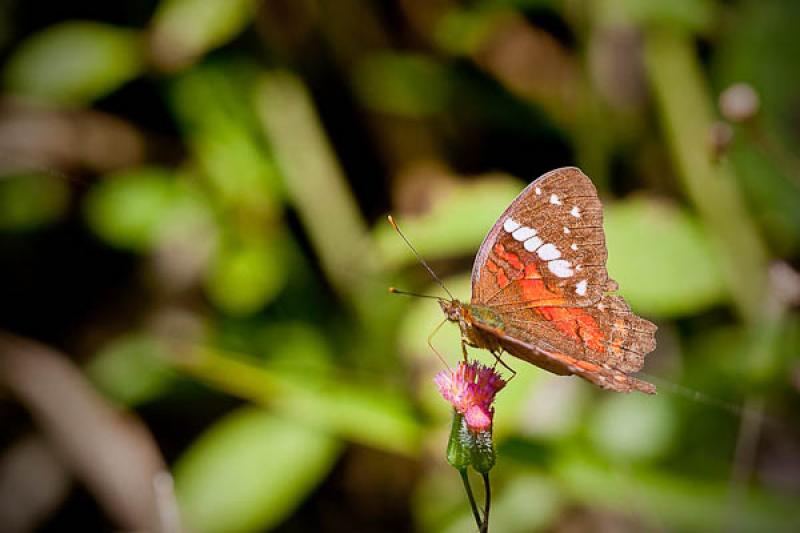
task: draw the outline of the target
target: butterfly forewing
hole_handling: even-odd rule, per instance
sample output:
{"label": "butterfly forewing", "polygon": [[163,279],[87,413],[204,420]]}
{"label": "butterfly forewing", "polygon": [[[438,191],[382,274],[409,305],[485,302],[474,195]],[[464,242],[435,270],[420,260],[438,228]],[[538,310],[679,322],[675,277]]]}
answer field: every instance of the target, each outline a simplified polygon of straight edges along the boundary
{"label": "butterfly forewing", "polygon": [[605,264],[607,255],[602,224],[602,207],[593,184],[579,169],[570,167],[549,172],[531,183],[504,212],[487,235],[477,255],[472,276],[472,304],[490,308],[503,322],[503,331],[492,330],[505,351],[548,370],[561,374],[577,374],[605,388],[621,391],[640,390],[653,393],[653,386],[624,374],[640,370],[645,355],[655,348],[655,325],[631,313],[623,298],[609,293],[617,289],[616,283],[608,277]]}
{"label": "butterfly forewing", "polygon": [[[508,309],[542,304],[551,305],[588,306],[600,300],[607,282],[605,263],[607,255],[602,224],[602,207],[595,188],[590,179],[577,168],[568,167],[551,171],[534,181],[517,197],[500,217],[488,234],[478,252],[472,272],[472,302]],[[538,279],[542,282],[531,283],[527,280]]]}

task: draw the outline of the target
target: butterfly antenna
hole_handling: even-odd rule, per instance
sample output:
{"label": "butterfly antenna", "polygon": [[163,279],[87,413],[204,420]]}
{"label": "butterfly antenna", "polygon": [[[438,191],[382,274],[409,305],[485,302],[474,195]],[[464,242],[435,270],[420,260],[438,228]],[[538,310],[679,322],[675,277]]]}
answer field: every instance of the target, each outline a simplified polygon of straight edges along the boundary
{"label": "butterfly antenna", "polygon": [[[417,251],[401,231],[391,215],[388,215],[388,221],[394,229],[412,251],[418,260],[426,269],[443,290],[447,293],[451,300],[456,300],[439,277]],[[397,292],[397,291],[390,288],[390,292]]]}
{"label": "butterfly antenna", "polygon": [[398,289],[394,287],[389,287],[388,292],[393,294],[397,294],[423,298],[435,299],[440,301],[444,299],[438,296],[411,292]]}

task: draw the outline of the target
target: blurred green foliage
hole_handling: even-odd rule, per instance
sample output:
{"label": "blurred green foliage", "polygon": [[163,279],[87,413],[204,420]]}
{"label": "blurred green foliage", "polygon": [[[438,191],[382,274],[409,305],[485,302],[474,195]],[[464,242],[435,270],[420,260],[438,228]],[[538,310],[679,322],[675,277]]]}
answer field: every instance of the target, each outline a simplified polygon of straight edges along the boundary
{"label": "blurred green foliage", "polygon": [[0,228],[9,231],[27,231],[54,222],[63,217],[68,208],[70,192],[68,186],[60,177],[42,173],[27,173],[20,175],[6,175],[0,182]]}
{"label": "blurred green foliage", "polygon": [[[675,410],[668,399],[661,397],[655,400],[645,401],[640,396],[617,396],[606,399],[598,408],[597,413],[589,429],[591,440],[599,452],[613,460],[632,463],[657,459],[674,446],[673,441],[677,432]],[[623,427],[618,424],[619,419],[628,421]]]}
{"label": "blurred green foliage", "polygon": [[183,508],[187,510],[191,527],[205,531],[250,531],[274,525],[301,503],[310,488],[316,485],[319,478],[326,475],[337,457],[338,445],[335,439],[287,420],[277,418],[263,411],[246,408],[228,415],[197,440],[175,467],[176,484]]}
{"label": "blurred green foliage", "polygon": [[107,345],[91,359],[86,369],[87,373],[99,389],[119,403],[126,406],[135,406],[152,400],[165,391],[171,386],[174,375],[171,371],[171,367],[166,364],[165,353],[166,347],[155,338],[149,335],[132,333],[118,338]]}
{"label": "blurred green foliage", "polygon": [[105,95],[143,72],[142,37],[134,31],[86,21],[75,21],[53,26],[31,37],[18,48],[7,65],[4,76],[8,90],[14,94],[41,99],[46,102],[72,104],[85,104]]}
{"label": "blurred green foliage", "polygon": [[726,289],[721,271],[702,226],[693,217],[674,206],[643,198],[627,200],[610,205],[606,211],[604,222],[609,253],[608,268],[610,275],[620,283],[622,293],[632,306],[651,316],[666,317],[680,317],[704,310],[723,301]]}
{"label": "blurred green foliage", "polygon": [[[718,530],[735,523],[740,531],[796,531],[800,526],[797,418],[799,361],[800,137],[797,127],[800,4],[779,0],[584,1],[488,0],[473,2],[292,2],[244,0],[164,0],[118,15],[45,16],[19,1],[15,8],[37,22],[6,42],[0,122],[0,247],[5,265],[1,303],[11,329],[43,331],[69,318],[70,332],[47,338],[75,355],[89,380],[107,400],[141,415],[168,456],[183,520],[193,531],[465,531],[473,526],[457,475],[443,462],[450,412],[430,381],[440,366],[426,339],[443,317],[435,301],[389,296],[386,286],[443,295],[384,219],[389,210],[456,297],[469,301],[471,261],[483,237],[506,206],[531,179],[556,166],[579,165],[593,178],[604,203],[609,272],[634,310],[659,324],[659,349],[648,357],[645,379],[655,380],[661,396],[619,396],[511,360],[518,375],[498,397],[495,430],[498,446],[492,531]],[[711,124],[727,120],[715,107],[718,94],[734,81],[752,84],[761,100],[754,119],[727,123],[732,135],[712,154]],[[45,262],[55,270],[65,260],[80,261],[68,272],[88,295],[76,319],[61,294],[26,273]],[[447,323],[431,342],[452,365],[460,355],[458,330]],[[754,456],[741,452],[743,419],[758,405]],[[76,530],[94,522],[77,513],[53,516]]]}
{"label": "blurred green foliage", "polygon": [[86,209],[88,221],[93,230],[106,241],[118,247],[145,252],[154,246],[165,219],[170,216],[178,198],[177,185],[169,170],[152,168],[124,171],[122,175],[109,176],[107,180],[93,188],[86,202]]}

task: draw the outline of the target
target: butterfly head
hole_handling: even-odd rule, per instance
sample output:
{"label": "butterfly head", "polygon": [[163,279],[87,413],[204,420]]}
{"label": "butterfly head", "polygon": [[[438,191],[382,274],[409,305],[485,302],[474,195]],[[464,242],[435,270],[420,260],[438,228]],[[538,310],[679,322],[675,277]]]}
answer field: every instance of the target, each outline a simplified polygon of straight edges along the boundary
{"label": "butterfly head", "polygon": [[454,322],[462,322],[464,318],[464,304],[455,299],[452,300],[440,299],[439,303],[442,310],[448,320]]}

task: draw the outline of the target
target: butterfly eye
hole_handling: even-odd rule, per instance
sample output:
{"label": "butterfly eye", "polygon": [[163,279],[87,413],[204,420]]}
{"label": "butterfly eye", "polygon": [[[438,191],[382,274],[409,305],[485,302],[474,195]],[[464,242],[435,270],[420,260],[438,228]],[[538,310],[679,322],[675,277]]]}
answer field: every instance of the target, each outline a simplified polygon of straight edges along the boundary
{"label": "butterfly eye", "polygon": [[447,319],[453,321],[457,320],[457,318],[454,318],[456,313],[455,306],[450,301],[444,300],[439,300],[440,306]]}

